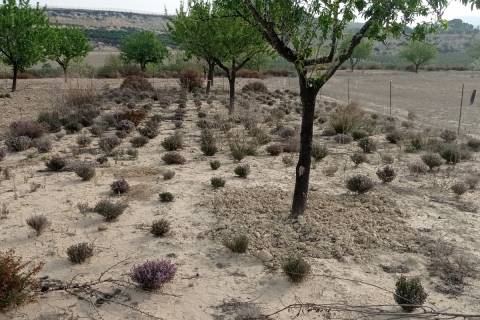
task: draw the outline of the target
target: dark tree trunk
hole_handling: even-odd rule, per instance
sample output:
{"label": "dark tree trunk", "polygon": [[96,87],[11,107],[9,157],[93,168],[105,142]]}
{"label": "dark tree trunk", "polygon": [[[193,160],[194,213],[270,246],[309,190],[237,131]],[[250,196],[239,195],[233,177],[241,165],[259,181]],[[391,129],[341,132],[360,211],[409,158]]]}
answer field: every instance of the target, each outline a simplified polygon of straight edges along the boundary
{"label": "dark tree trunk", "polygon": [[417,64],[415,64],[415,73],[418,73],[419,69],[420,66]]}
{"label": "dark tree trunk", "polygon": [[213,85],[214,73],[215,64],[210,62],[209,61],[208,66],[207,84],[206,91],[207,96],[210,92],[212,85]]}
{"label": "dark tree trunk", "polygon": [[232,70],[228,78],[229,82],[229,114],[231,114],[234,112],[235,106],[235,89],[236,75],[236,71],[234,70]]}
{"label": "dark tree trunk", "polygon": [[64,74],[64,82],[66,83],[68,79],[67,68],[65,65],[64,67],[62,67]]}
{"label": "dark tree trunk", "polygon": [[141,65],[140,65],[142,73],[145,73],[146,69],[146,64],[145,63],[141,63]]}
{"label": "dark tree trunk", "polygon": [[12,87],[11,91],[14,92],[16,91],[17,85],[18,72],[18,68],[17,66],[13,66],[13,74]]}
{"label": "dark tree trunk", "polygon": [[301,127],[300,146],[300,151],[299,158],[296,169],[296,180],[292,206],[291,213],[291,218],[295,219],[304,214],[306,207],[309,185],[309,181],[311,162],[311,157],[314,117],[316,99],[320,86],[313,88],[308,85],[305,75],[299,72],[300,93],[303,110]]}

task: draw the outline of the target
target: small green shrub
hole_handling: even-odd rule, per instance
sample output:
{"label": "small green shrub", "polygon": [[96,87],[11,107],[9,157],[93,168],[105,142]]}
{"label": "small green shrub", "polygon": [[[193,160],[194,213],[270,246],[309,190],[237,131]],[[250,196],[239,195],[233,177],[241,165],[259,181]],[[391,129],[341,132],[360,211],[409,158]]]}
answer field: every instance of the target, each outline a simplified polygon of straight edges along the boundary
{"label": "small green shrub", "polygon": [[280,155],[283,151],[283,145],[276,143],[274,144],[268,145],[266,148],[267,153],[268,153],[272,156],[276,156]]}
{"label": "small green shrub", "polygon": [[32,147],[33,143],[32,139],[27,136],[21,136],[17,137],[13,136],[7,136],[4,142],[8,150],[12,152],[19,152],[24,151]]}
{"label": "small green shrub", "polygon": [[152,223],[150,231],[155,237],[164,237],[170,230],[170,222],[165,219],[159,219],[161,220],[157,220]]}
{"label": "small green shrub", "polygon": [[108,153],[112,152],[114,148],[115,148],[121,144],[121,139],[116,136],[110,135],[102,137],[99,141],[99,145],[100,149],[106,153]]}
{"label": "small green shrub", "polygon": [[212,131],[208,129],[203,129],[201,133],[201,150],[205,156],[212,156],[216,154],[218,150],[217,146],[216,145],[216,140],[214,135]]}
{"label": "small green shrub", "polygon": [[250,173],[250,166],[247,164],[243,165],[241,165],[237,166],[234,170],[234,172],[238,177],[243,178],[247,178],[247,177]]}
{"label": "small green shrub", "polygon": [[92,138],[86,135],[83,134],[78,136],[76,141],[79,147],[84,148],[91,144],[92,140]]}
{"label": "small green shrub", "polygon": [[457,135],[456,132],[448,129],[446,129],[441,132],[440,137],[441,138],[447,143],[451,143],[455,141],[457,139]]}
{"label": "small green shrub", "polygon": [[174,195],[172,193],[168,192],[163,192],[159,194],[159,198],[161,202],[172,202],[174,199]]}
{"label": "small green shrub", "polygon": [[75,264],[80,264],[84,262],[89,258],[93,256],[93,249],[94,251],[93,245],[85,242],[81,243],[80,243],[70,246],[67,250],[67,254],[70,261]]}
{"label": "small green shrub", "polygon": [[220,177],[212,177],[211,180],[211,184],[214,189],[222,188],[224,187],[226,183],[225,179],[224,179]]}
{"label": "small green shrub", "polygon": [[451,189],[455,194],[458,197],[462,196],[465,193],[469,190],[469,186],[466,183],[462,182],[458,182],[451,186]]}
{"label": "small green shrub", "polygon": [[282,266],[283,271],[287,276],[291,282],[298,283],[304,280],[311,271],[311,267],[309,263],[302,258],[298,257],[289,257]]}
{"label": "small green shrub", "polygon": [[429,153],[422,155],[421,159],[429,168],[430,172],[431,171],[436,168],[440,167],[443,163],[442,157],[439,154],[435,153]]}
{"label": "small green shrub", "polygon": [[142,136],[135,136],[137,137],[133,137],[130,141],[131,145],[135,148],[139,148],[144,146],[145,145],[149,142],[149,138]]}
{"label": "small green shrub", "polygon": [[386,134],[386,140],[391,143],[393,144],[397,144],[402,141],[403,137],[402,133],[400,131],[396,130],[393,131]]}
{"label": "small green shrub", "polygon": [[356,129],[351,132],[352,138],[356,141],[360,140],[361,139],[369,136],[368,132],[362,129]]}
{"label": "small green shrub", "polygon": [[224,241],[224,245],[233,252],[236,253],[244,253],[248,250],[249,241],[248,237],[244,235],[238,235],[240,236],[235,236],[231,239],[226,240]]}
{"label": "small green shrub", "polygon": [[468,147],[473,151],[475,152],[479,152],[480,150],[480,139],[475,138],[471,137],[470,137],[467,142]]}
{"label": "small green shrub", "polygon": [[216,170],[220,168],[221,164],[221,162],[217,160],[212,160],[214,161],[210,161],[210,166],[212,170]]}
{"label": "small green shrub", "polygon": [[356,152],[350,156],[351,161],[353,162],[356,167],[363,163],[367,163],[368,161],[366,160],[368,160],[366,155],[362,153]]}
{"label": "small green shrub", "polygon": [[415,175],[424,174],[429,170],[429,167],[427,165],[420,161],[413,161],[408,164],[408,168],[411,173]]}
{"label": "small green shrub", "polygon": [[353,140],[352,136],[351,136],[347,134],[337,134],[334,138],[335,141],[339,144],[348,144],[352,142]]}
{"label": "small green shrub", "polygon": [[329,122],[331,127],[338,133],[348,133],[359,127],[362,121],[363,113],[361,109],[355,104],[349,104],[345,106],[340,106],[336,108],[335,112],[331,114]]}
{"label": "small green shrub", "polygon": [[358,141],[358,146],[366,153],[371,153],[375,151],[376,151],[377,147],[375,141],[370,138],[366,137],[359,140]]}
{"label": "small green shrub", "polygon": [[354,192],[358,194],[363,194],[373,189],[374,185],[373,181],[368,177],[363,175],[356,175],[347,179],[346,184],[347,189],[352,192]]}
{"label": "small green shrub", "polygon": [[427,298],[427,294],[424,289],[419,278],[415,277],[415,278],[408,279],[402,275],[397,281],[395,287],[395,291],[394,298],[395,302],[401,306],[404,311],[410,312],[414,311],[417,307],[423,305]]}
{"label": "small green shrub", "polygon": [[461,154],[459,146],[458,146],[454,144],[446,144],[441,147],[440,155],[446,162],[448,164],[456,164],[460,162],[461,160]]}
{"label": "small green shrub", "polygon": [[123,214],[128,205],[119,202],[115,203],[108,200],[100,200],[95,206],[93,210],[95,212],[101,215],[105,218],[105,221],[110,222],[117,220],[119,216]]}
{"label": "small green shrub", "polygon": [[173,135],[164,139],[164,142],[163,140],[162,145],[166,150],[171,151],[175,151],[183,148],[183,136],[177,132]]}
{"label": "small green shrub", "polygon": [[84,181],[88,181],[92,179],[95,175],[95,168],[92,164],[88,163],[81,163],[75,167],[75,173]]}

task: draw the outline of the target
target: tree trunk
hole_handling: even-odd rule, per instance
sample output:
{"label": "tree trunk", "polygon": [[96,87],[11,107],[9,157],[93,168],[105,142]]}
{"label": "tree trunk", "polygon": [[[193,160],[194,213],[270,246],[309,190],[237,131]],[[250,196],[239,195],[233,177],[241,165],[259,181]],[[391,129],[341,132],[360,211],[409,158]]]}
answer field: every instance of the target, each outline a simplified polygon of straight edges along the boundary
{"label": "tree trunk", "polygon": [[215,64],[213,63],[208,63],[208,70],[207,81],[206,94],[208,95],[210,92],[211,88],[213,84],[214,74],[214,70]]}
{"label": "tree trunk", "polygon": [[14,65],[13,68],[13,75],[12,86],[11,91],[14,92],[16,91],[17,85],[18,71],[18,67]]}
{"label": "tree trunk", "polygon": [[144,73],[145,73],[146,69],[146,64],[145,63],[141,63],[140,68],[141,66],[141,72]]}
{"label": "tree trunk", "polygon": [[66,67],[62,67],[64,74],[64,82],[67,83],[68,77],[67,71],[67,67],[65,66]]}
{"label": "tree trunk", "polygon": [[419,69],[419,65],[417,64],[415,64],[415,73],[418,73]]}
{"label": "tree trunk", "polygon": [[229,114],[233,114],[235,106],[235,89],[236,75],[236,71],[234,70],[232,70],[228,78],[229,82]]}
{"label": "tree trunk", "polygon": [[292,206],[291,211],[291,218],[295,219],[304,214],[306,207],[309,185],[309,181],[311,162],[311,157],[314,117],[316,99],[320,86],[313,88],[308,85],[305,75],[299,72],[300,92],[303,110],[302,117],[300,143],[300,151],[299,158],[296,169],[296,180]]}

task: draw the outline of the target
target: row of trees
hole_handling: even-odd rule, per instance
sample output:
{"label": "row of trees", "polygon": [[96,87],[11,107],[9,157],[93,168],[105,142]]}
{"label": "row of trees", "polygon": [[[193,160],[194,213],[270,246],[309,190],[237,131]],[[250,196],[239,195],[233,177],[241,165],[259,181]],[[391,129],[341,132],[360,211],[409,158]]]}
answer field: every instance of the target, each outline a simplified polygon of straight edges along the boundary
{"label": "row of trees", "polygon": [[[320,90],[344,63],[351,59],[356,49],[364,40],[373,41],[384,41],[389,37],[399,38],[408,31],[408,35],[413,41],[424,40],[427,34],[434,32],[444,25],[441,16],[449,2],[448,0],[410,1],[386,0],[320,0],[298,1],[272,0],[190,0],[186,8],[182,7],[170,26],[174,38],[186,52],[203,60],[208,64],[210,69],[216,64],[225,71],[230,83],[230,112],[234,107],[235,72],[258,55],[271,54],[272,50],[294,66],[298,75],[301,101],[303,107],[300,137],[301,143],[299,158],[296,168],[296,181],[290,217],[296,218],[305,212],[309,187],[314,116],[317,96]],[[361,28],[352,35],[347,37],[347,25],[357,20],[365,21]],[[458,0],[465,5],[480,8],[480,0]]]}
{"label": "row of trees", "polygon": [[65,28],[52,27],[49,25],[48,18],[44,9],[38,6],[32,7],[28,0],[4,0],[2,5],[0,5],[0,58],[2,62],[12,67],[13,74],[12,91],[16,91],[18,73],[21,72],[42,60],[49,59],[57,62],[63,70],[66,80],[68,67],[73,60],[81,57],[85,57],[91,48],[83,31],[79,29],[69,27]]}

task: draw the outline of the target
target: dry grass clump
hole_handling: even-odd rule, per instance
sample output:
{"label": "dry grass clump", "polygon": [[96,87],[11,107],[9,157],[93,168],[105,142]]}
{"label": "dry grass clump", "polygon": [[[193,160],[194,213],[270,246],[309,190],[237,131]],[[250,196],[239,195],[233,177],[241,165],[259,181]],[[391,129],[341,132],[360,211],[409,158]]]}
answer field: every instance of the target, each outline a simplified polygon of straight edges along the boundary
{"label": "dry grass clump", "polygon": [[366,153],[371,153],[376,151],[377,149],[377,147],[375,142],[373,139],[366,137],[359,140],[358,141],[358,146]]}
{"label": "dry grass clump", "polygon": [[96,103],[98,98],[98,93],[93,83],[84,84],[79,83],[69,86],[64,92],[62,98],[63,105],[68,108],[69,107],[79,107],[87,105],[92,105]]}
{"label": "dry grass clump", "polygon": [[369,136],[368,132],[362,129],[354,129],[356,130],[352,130],[351,134],[353,139],[356,141],[360,140],[361,139]]}
{"label": "dry grass clump", "polygon": [[247,156],[252,156],[256,155],[257,151],[257,145],[254,143],[250,141],[241,141],[237,138],[236,140],[230,143],[230,148],[231,154],[234,159],[238,161],[240,161],[246,157]]}
{"label": "dry grass clump", "polygon": [[95,167],[90,163],[84,162],[86,163],[81,163],[76,166],[75,169],[75,173],[84,181],[88,181],[92,179],[95,175],[96,171],[95,172]]}
{"label": "dry grass clump", "polygon": [[122,89],[129,89],[135,91],[154,91],[154,89],[150,82],[145,78],[144,77],[132,75],[133,76],[127,76],[123,81],[120,87]]}
{"label": "dry grass clump", "polygon": [[102,137],[99,141],[99,146],[101,150],[108,154],[112,152],[115,148],[121,144],[121,140],[116,136],[110,135],[109,135]]}
{"label": "dry grass clump", "polygon": [[39,153],[46,153],[50,152],[53,148],[52,142],[50,138],[48,137],[43,137],[33,140],[33,143],[35,147]]}
{"label": "dry grass clump", "polygon": [[70,246],[67,250],[67,254],[70,261],[74,264],[80,264],[84,262],[89,258],[93,256],[93,252],[94,248],[92,244],[84,242]]}
{"label": "dry grass clump", "polygon": [[179,81],[181,87],[189,92],[192,92],[203,87],[203,79],[201,75],[198,71],[190,69],[189,70],[185,70],[181,72],[180,76]]}
{"label": "dry grass clump", "polygon": [[364,153],[356,152],[350,156],[351,161],[354,163],[355,167],[357,167],[361,164],[363,163],[367,163],[368,161],[367,157]]}
{"label": "dry grass clump", "polygon": [[60,117],[59,112],[55,111],[51,112],[42,112],[38,115],[37,120],[37,122],[41,124],[48,132],[55,133],[60,131],[62,127],[62,122]]}
{"label": "dry grass clump", "polygon": [[361,124],[363,116],[363,112],[357,104],[352,103],[347,105],[337,107],[335,111],[330,116],[329,123],[330,127],[334,129],[336,133],[343,133],[343,134],[351,132],[355,129],[357,129]]}
{"label": "dry grass clump", "polygon": [[330,165],[322,169],[322,173],[323,172],[325,176],[329,177],[333,177],[337,172],[338,170],[338,166],[334,165]]}
{"label": "dry grass clump", "polygon": [[159,219],[161,220],[157,220],[152,223],[150,231],[155,237],[164,237],[170,230],[170,222],[165,219]]}
{"label": "dry grass clump", "polygon": [[250,173],[250,166],[247,164],[243,164],[245,165],[240,165],[235,168],[234,171],[234,172],[238,177],[243,178],[247,178]]}
{"label": "dry grass clump", "polygon": [[175,151],[171,151],[166,153],[162,156],[162,159],[166,164],[171,165],[181,165],[186,163],[186,159],[179,153]]}
{"label": "dry grass clump", "polygon": [[385,166],[377,171],[376,173],[379,179],[384,183],[389,183],[393,181],[395,179],[396,175],[394,168],[391,166]]}
{"label": "dry grass clump", "polygon": [[225,240],[224,243],[225,247],[226,247],[235,253],[244,253],[246,252],[248,248],[249,240],[247,236],[245,235],[237,235],[239,236],[234,236],[233,238]]}
{"label": "dry grass clump", "polygon": [[7,152],[5,148],[0,148],[0,161],[3,161],[5,158],[7,154]]}
{"label": "dry grass clump", "polygon": [[360,175],[354,175],[356,176],[349,177],[346,182],[346,186],[349,191],[359,194],[363,194],[369,191],[374,188],[374,183],[368,176]]}
{"label": "dry grass clump", "polygon": [[422,306],[426,300],[427,294],[424,289],[419,278],[416,277],[409,279],[402,275],[396,282],[395,287],[394,299],[396,303],[400,305],[404,311],[408,312],[412,312],[418,307]]}
{"label": "dry grass clump", "polygon": [[201,133],[201,150],[205,156],[212,156],[216,154],[218,150],[216,143],[216,139],[214,135],[213,131],[212,131],[208,129],[203,129]]}
{"label": "dry grass clump", "polygon": [[470,190],[475,190],[480,182],[480,177],[478,174],[474,174],[469,176],[465,179],[465,182],[469,187]]}
{"label": "dry grass clump", "polygon": [[139,148],[144,146],[145,145],[149,142],[149,138],[142,136],[135,136],[137,137],[133,137],[130,141],[131,145],[135,148]]}
{"label": "dry grass clump", "polygon": [[268,92],[268,90],[266,86],[263,82],[259,81],[255,81],[253,82],[248,83],[242,88],[242,92],[259,92],[263,93]]}
{"label": "dry grass clump", "polygon": [[311,267],[309,263],[302,258],[295,256],[290,256],[284,263],[282,267],[283,270],[291,282],[296,283],[302,282],[308,275],[311,271]]}
{"label": "dry grass clump", "polygon": [[32,139],[40,138],[46,132],[45,127],[41,124],[35,121],[29,120],[22,120],[18,121],[15,121],[10,124],[9,129],[9,135],[15,137],[26,136]]}
{"label": "dry grass clump", "polygon": [[165,180],[169,180],[173,179],[175,175],[175,171],[171,170],[165,170],[162,175],[163,175],[163,179]]}
{"label": "dry grass clump", "polygon": [[397,144],[402,141],[403,137],[403,135],[400,131],[396,130],[390,131],[392,132],[387,133],[385,137],[387,141],[393,144]]}
{"label": "dry grass clump", "polygon": [[224,187],[226,183],[225,179],[224,179],[220,177],[212,177],[210,181],[211,182],[211,186],[215,189],[223,188]]}
{"label": "dry grass clump", "polygon": [[326,146],[316,143],[314,143],[312,144],[311,155],[315,162],[318,162],[324,159],[328,154],[328,150]]}
{"label": "dry grass clump", "polygon": [[84,134],[82,134],[78,136],[76,140],[77,143],[80,148],[84,148],[91,144],[92,140],[92,138]]}
{"label": "dry grass clump", "polygon": [[274,144],[268,145],[266,148],[267,153],[272,156],[276,156],[280,155],[283,151],[284,146],[278,143],[276,143]]}
{"label": "dry grass clump", "polygon": [[117,220],[119,216],[123,214],[128,205],[120,202],[115,203],[108,200],[102,200],[97,203],[93,209],[93,211],[101,215],[105,218],[105,221],[110,222]]}
{"label": "dry grass clump", "polygon": [[174,134],[164,139],[162,143],[163,148],[167,150],[168,151],[175,151],[183,148],[183,137],[181,133],[177,132],[174,133]]}
{"label": "dry grass clump", "polygon": [[446,143],[450,143],[454,142],[457,138],[457,134],[455,131],[447,129],[445,129],[441,132],[440,136]]}
{"label": "dry grass clump", "polygon": [[415,175],[426,174],[429,169],[429,167],[424,163],[420,161],[413,161],[408,164],[408,168],[410,172],[411,173]]}
{"label": "dry grass clump", "polygon": [[143,136],[147,138],[152,139],[159,135],[159,126],[158,122],[152,121],[148,121],[143,127],[139,128],[138,127],[138,132]]}
{"label": "dry grass clump", "polygon": [[334,138],[335,141],[340,144],[348,144],[352,142],[353,140],[352,136],[347,134],[339,133],[341,134],[337,134]]}
{"label": "dry grass clump", "polygon": [[35,264],[31,262],[23,262],[21,257],[15,256],[13,249],[5,252],[0,252],[0,312],[4,312],[17,307],[21,306],[34,300],[36,294],[37,294],[39,286],[36,277],[44,264]]}
{"label": "dry grass clump", "polygon": [[48,218],[43,215],[34,215],[28,218],[27,218],[26,222],[28,226],[35,230],[37,236],[39,236],[48,226],[50,224]]}

